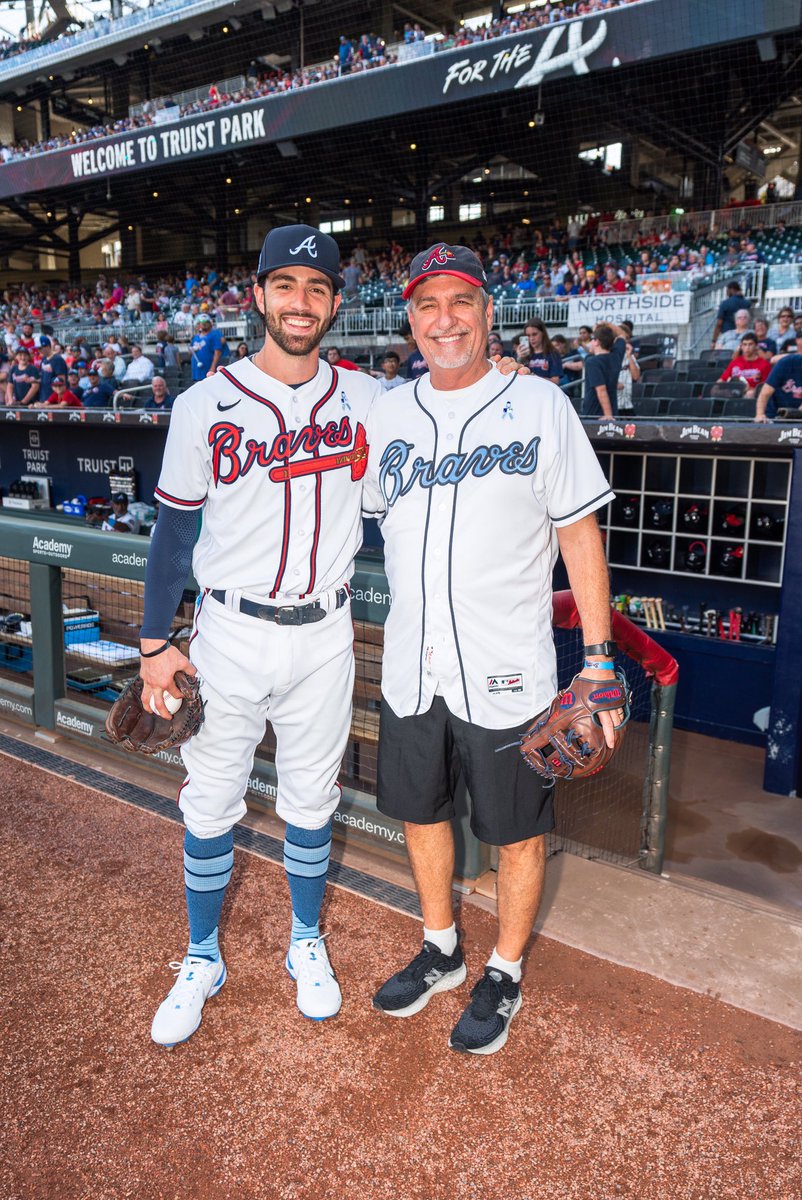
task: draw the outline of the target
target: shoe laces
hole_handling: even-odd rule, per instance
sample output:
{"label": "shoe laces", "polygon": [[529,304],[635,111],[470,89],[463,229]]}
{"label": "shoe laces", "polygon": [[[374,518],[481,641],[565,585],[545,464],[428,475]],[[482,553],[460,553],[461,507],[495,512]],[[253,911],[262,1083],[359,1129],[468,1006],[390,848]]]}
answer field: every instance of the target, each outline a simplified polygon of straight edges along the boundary
{"label": "shoe laces", "polygon": [[408,965],[399,972],[398,978],[405,981],[411,980],[415,981],[423,977],[432,967],[438,959],[450,957],[446,955],[439,948],[425,941],[422,949]]}
{"label": "shoe laces", "polygon": [[323,942],[328,935],[324,934],[317,938],[295,943],[295,964],[299,980],[314,986],[322,986],[330,980],[333,974]]}
{"label": "shoe laces", "polygon": [[491,972],[487,971],[471,990],[471,1012],[477,1020],[485,1020],[497,1012],[499,1006],[505,995],[503,981],[495,978]]}
{"label": "shoe laces", "polygon": [[184,960],[168,962],[169,968],[178,974],[170,993],[171,997],[175,1000],[184,1000],[189,1001],[195,997],[198,992],[203,990],[218,963],[205,958],[187,956]]}

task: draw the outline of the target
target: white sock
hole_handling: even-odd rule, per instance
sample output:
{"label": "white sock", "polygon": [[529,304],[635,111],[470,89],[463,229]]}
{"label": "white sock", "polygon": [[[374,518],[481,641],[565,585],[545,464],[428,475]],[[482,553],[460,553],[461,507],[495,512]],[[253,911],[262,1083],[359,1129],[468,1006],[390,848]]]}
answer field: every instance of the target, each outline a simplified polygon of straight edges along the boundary
{"label": "white sock", "polygon": [[425,940],[435,945],[445,954],[449,956],[453,955],[457,947],[458,940],[456,928],[454,922],[447,929],[439,930],[431,930],[424,926],[423,929],[423,936]]}
{"label": "white sock", "polygon": [[506,960],[500,956],[495,947],[486,966],[505,972],[510,976],[515,983],[520,982],[522,973],[521,969],[522,961],[522,957],[513,962]]}

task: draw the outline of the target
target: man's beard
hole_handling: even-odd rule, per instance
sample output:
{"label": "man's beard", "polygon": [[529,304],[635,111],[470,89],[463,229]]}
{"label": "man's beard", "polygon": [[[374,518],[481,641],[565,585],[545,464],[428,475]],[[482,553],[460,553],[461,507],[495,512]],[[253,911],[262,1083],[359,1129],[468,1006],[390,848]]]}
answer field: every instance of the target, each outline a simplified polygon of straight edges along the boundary
{"label": "man's beard", "polygon": [[[280,319],[275,317],[271,312],[266,311],[264,317],[267,332],[273,342],[286,353],[292,356],[304,357],[313,352],[320,343],[331,324],[331,320],[325,324],[311,327],[307,334],[289,334],[282,325]],[[310,314],[295,313],[289,314],[284,312],[283,316],[293,315],[299,317],[305,317]]]}

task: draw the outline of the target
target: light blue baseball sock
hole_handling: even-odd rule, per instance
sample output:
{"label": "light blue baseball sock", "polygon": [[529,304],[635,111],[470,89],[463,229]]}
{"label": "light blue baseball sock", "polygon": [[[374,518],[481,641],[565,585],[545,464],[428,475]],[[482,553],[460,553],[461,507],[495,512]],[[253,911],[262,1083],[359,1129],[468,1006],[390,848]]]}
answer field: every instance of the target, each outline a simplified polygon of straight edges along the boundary
{"label": "light blue baseball sock", "polygon": [[219,961],[218,928],[226,887],[232,875],[234,834],[233,829],[215,838],[205,839],[196,838],[187,828],[184,843],[184,864],[185,890],[190,930],[188,955],[207,958],[213,961]]}
{"label": "light blue baseball sock", "polygon": [[285,827],[284,864],[289,884],[292,907],[292,919],[291,940],[296,941],[320,937],[319,916],[325,890],[330,853],[332,824],[330,819],[321,829],[308,830],[289,824]]}

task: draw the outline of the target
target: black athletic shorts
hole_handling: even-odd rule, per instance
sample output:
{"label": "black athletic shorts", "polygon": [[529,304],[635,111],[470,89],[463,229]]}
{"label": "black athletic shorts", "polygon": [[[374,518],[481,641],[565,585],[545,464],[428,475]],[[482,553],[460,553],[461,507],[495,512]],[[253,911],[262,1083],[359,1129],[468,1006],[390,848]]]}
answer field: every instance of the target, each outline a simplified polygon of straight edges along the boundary
{"label": "black athletic shorts", "polygon": [[436,696],[428,712],[400,719],[382,698],[378,759],[378,810],[390,818],[422,825],[442,822],[455,817],[455,800],[466,788],[471,801],[470,825],[475,836],[483,842],[498,846],[516,843],[548,832],[554,828],[552,785],[546,785],[526,763],[517,745],[496,753],[497,748],[516,740],[521,729],[487,729],[453,717],[441,696]]}

